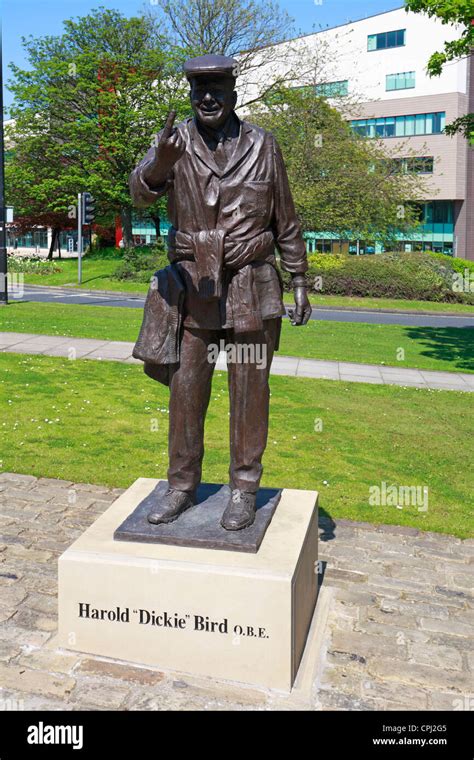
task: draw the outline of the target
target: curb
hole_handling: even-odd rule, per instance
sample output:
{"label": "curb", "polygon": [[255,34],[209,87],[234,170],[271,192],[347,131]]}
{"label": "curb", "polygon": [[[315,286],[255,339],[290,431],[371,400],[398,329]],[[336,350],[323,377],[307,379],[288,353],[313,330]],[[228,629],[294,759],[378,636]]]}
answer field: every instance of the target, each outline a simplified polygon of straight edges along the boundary
{"label": "curb", "polygon": [[365,313],[380,313],[423,316],[434,316],[447,317],[474,318],[474,312],[453,312],[431,311],[422,310],[390,309],[380,308],[356,307],[340,306],[342,307],[330,306],[321,306],[312,304],[312,308],[316,310],[333,311],[343,311]]}
{"label": "curb", "polygon": [[[474,307],[472,312],[451,312],[433,311],[409,309],[397,309],[358,307],[346,306],[320,305],[312,304],[313,310],[330,311],[340,311],[366,313],[379,313],[424,316],[457,317],[462,318],[474,318]],[[80,288],[75,285],[51,286],[32,284],[26,283],[26,287],[31,287],[45,290],[64,291],[64,290],[75,291],[79,294],[82,293],[115,296],[119,299],[126,297],[131,298],[146,298],[146,292],[132,292],[109,290],[90,290]],[[285,308],[294,304],[284,302]]]}
{"label": "curb", "polygon": [[25,283],[25,287],[37,288],[46,291],[54,290],[55,291],[72,291],[78,294],[91,294],[104,295],[117,296],[117,298],[131,297],[132,298],[146,298],[146,292],[129,292],[110,290],[89,290],[85,288],[80,288],[75,285],[70,285],[68,284],[60,286],[48,285],[49,286],[29,283]]}

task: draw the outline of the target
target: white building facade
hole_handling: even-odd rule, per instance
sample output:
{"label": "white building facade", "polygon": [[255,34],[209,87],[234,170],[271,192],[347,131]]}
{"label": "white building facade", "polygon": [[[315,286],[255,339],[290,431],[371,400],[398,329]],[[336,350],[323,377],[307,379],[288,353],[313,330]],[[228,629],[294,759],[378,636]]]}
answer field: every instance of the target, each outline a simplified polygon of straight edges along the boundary
{"label": "white building facade", "polygon": [[[409,169],[425,176],[426,191],[420,201],[423,205],[423,225],[409,240],[400,239],[399,248],[406,251],[430,250],[453,254],[462,258],[474,259],[474,150],[464,136],[449,137],[443,133],[444,127],[460,116],[474,111],[474,56],[446,64],[440,77],[429,77],[426,69],[428,61],[433,52],[442,50],[445,42],[459,38],[462,30],[421,14],[410,13],[401,8],[299,38],[286,44],[308,56],[320,49],[322,58],[329,59],[324,70],[324,85],[317,90],[329,96],[335,95],[334,105],[341,109],[356,131],[368,138],[378,139],[389,148],[390,154],[405,158],[404,151],[418,160],[409,159]],[[317,231],[309,245],[310,250],[339,250],[330,239],[318,238]],[[291,85],[308,85],[307,79]],[[367,241],[365,252],[374,252]]]}

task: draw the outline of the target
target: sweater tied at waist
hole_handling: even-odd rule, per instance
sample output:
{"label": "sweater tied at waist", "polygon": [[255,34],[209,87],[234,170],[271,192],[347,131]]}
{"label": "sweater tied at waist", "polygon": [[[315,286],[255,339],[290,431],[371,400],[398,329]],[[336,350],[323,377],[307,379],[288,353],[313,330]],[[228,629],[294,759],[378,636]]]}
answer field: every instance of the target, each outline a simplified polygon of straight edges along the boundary
{"label": "sweater tied at waist", "polygon": [[235,332],[249,332],[263,330],[263,324],[254,275],[254,265],[265,262],[276,266],[274,250],[274,237],[271,230],[266,230],[247,240],[238,239],[227,236],[224,230],[211,230],[188,233],[171,228],[168,237],[168,257],[171,263],[182,261],[195,261],[197,266],[197,293],[205,302],[222,298],[224,284],[226,292],[226,312],[231,321]]}

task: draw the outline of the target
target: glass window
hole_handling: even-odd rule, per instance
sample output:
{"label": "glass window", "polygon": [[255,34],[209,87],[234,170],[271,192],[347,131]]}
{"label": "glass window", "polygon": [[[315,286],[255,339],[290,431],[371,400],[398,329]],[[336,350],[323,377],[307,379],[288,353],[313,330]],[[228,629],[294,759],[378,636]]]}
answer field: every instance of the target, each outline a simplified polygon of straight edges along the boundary
{"label": "glass window", "polygon": [[395,136],[395,118],[393,117],[387,117],[385,120],[385,136],[387,137],[391,137]]}
{"label": "glass window", "polygon": [[330,253],[331,252],[332,244],[329,242],[321,241],[316,243],[316,252]]}
{"label": "glass window", "polygon": [[391,74],[386,76],[386,91],[400,90],[402,89],[415,88],[415,72],[402,72],[404,73]]}
{"label": "glass window", "polygon": [[399,46],[404,46],[405,44],[405,38],[406,30],[397,30],[396,35],[396,45]]}
{"label": "glass window", "polygon": [[399,116],[395,118],[395,135],[398,136],[404,136],[405,134],[405,119],[403,116]]}
{"label": "glass window", "polygon": [[380,138],[387,137],[399,137],[430,134],[439,134],[443,130],[445,123],[445,112],[438,113],[406,115],[394,117],[380,117],[376,119],[358,120],[354,120],[350,122],[352,129],[359,134],[364,135],[371,138],[376,137]]}
{"label": "glass window", "polygon": [[367,127],[366,132],[367,136],[372,138],[375,137],[376,133],[376,120],[374,119],[368,119],[367,122]]}
{"label": "glass window", "polygon": [[433,115],[433,133],[440,133],[444,130],[445,124],[445,112],[439,112],[434,114]]}
{"label": "glass window", "polygon": [[376,34],[368,35],[368,43],[367,47],[368,51],[380,50],[384,49],[397,47],[405,45],[405,29]]}
{"label": "glass window", "polygon": [[434,161],[434,157],[417,157],[413,158],[405,159],[407,167],[407,171],[419,174],[424,173],[433,173]]}
{"label": "glass window", "polygon": [[426,134],[425,133],[425,114],[417,114],[415,120],[415,134],[420,135]]}
{"label": "glass window", "polygon": [[415,116],[406,116],[405,119],[405,134],[406,136],[410,136],[414,135],[415,131]]}
{"label": "glass window", "polygon": [[450,201],[432,201],[432,202],[425,204],[425,222],[429,223],[444,224],[452,224],[453,220],[453,203]]}
{"label": "glass window", "polygon": [[421,157],[413,159],[413,171],[417,173],[433,173],[434,165],[434,157]]}
{"label": "glass window", "polygon": [[383,118],[377,118],[376,121],[375,129],[375,133],[377,137],[385,137],[385,119]]}
{"label": "glass window", "polygon": [[343,81],[338,81],[319,84],[315,86],[315,90],[316,94],[322,96],[327,97],[344,96],[348,95],[348,80],[341,80]]}
{"label": "glass window", "polygon": [[388,32],[387,35],[386,48],[391,48],[397,46],[397,32],[393,31],[395,32]]}

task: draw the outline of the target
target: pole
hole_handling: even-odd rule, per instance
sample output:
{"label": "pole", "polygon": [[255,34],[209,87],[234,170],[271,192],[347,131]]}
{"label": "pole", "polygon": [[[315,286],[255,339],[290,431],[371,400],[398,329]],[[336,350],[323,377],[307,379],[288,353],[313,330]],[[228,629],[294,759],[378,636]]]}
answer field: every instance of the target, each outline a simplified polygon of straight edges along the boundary
{"label": "pole", "polygon": [[81,284],[82,282],[82,195],[80,192],[78,195],[78,260],[78,283]]}
{"label": "pole", "polygon": [[8,301],[7,264],[6,233],[5,183],[4,166],[4,136],[3,113],[3,84],[1,26],[0,29],[0,114],[1,118],[0,135],[0,305],[6,305]]}

